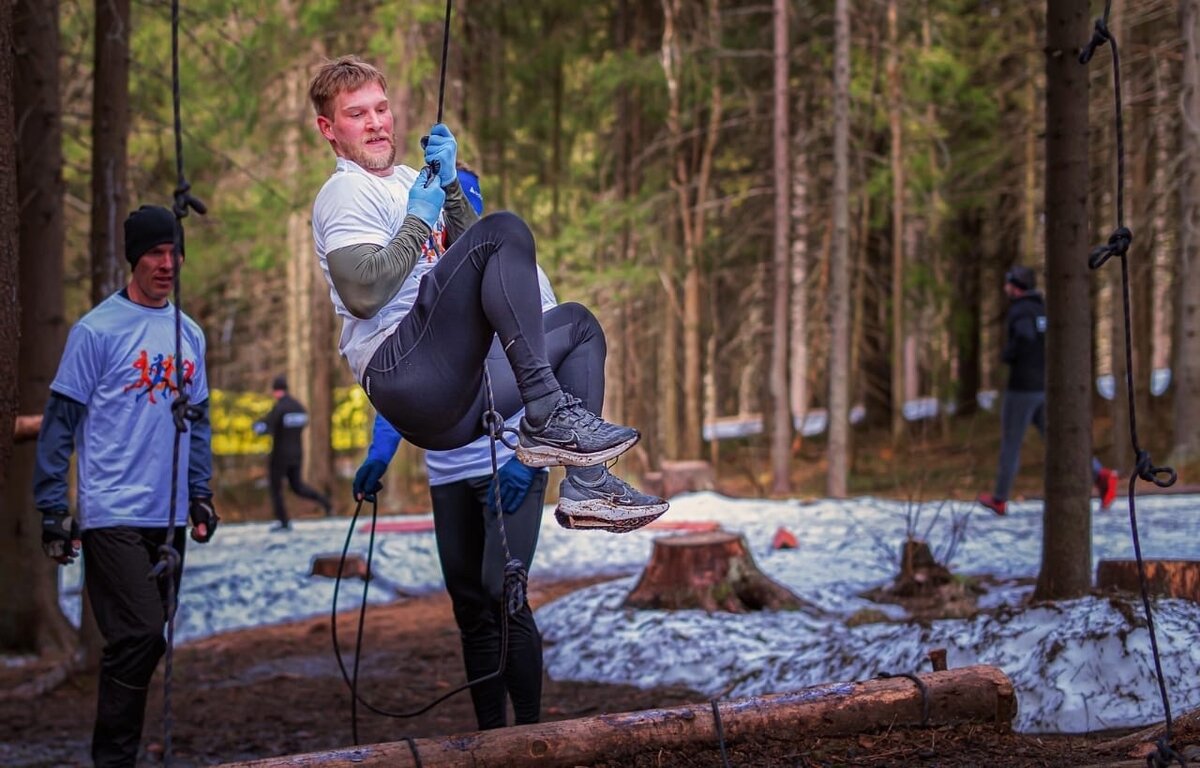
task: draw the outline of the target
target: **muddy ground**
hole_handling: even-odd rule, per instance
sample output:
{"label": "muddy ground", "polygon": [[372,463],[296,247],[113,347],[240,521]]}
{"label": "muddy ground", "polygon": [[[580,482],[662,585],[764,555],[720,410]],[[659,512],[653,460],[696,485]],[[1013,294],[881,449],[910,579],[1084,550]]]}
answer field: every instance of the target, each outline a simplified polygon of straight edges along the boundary
{"label": "muddy ground", "polygon": [[[172,697],[175,716],[172,766],[194,766],[307,752],[351,745],[349,696],[334,661],[327,617],[289,624],[245,630],[202,640],[177,648]],[[999,733],[986,726],[898,730],[843,739],[729,744],[731,766],[1035,766],[1145,765],[1144,759],[1130,762],[1129,753],[1103,751],[1104,737],[1044,737]],[[389,709],[404,711],[418,708],[463,680],[457,632],[444,593],[369,609],[361,673],[363,696]],[[33,664],[0,669],[0,766],[63,766],[86,765],[96,677],[92,671],[74,676],[50,692],[28,700],[5,699],[5,693],[46,669]],[[549,720],[705,702],[706,696],[684,689],[639,689],[623,686],[545,681],[543,714]],[[395,741],[404,736],[430,737],[475,730],[469,698],[463,693],[412,720],[398,721],[359,711],[359,734],[362,742]],[[723,766],[718,744],[710,749],[614,756],[602,766]],[[155,681],[139,765],[157,766],[162,734],[162,671]],[[531,584],[531,601],[536,606],[583,585],[579,582]],[[344,645],[353,641],[354,616],[347,614],[338,626]]]}

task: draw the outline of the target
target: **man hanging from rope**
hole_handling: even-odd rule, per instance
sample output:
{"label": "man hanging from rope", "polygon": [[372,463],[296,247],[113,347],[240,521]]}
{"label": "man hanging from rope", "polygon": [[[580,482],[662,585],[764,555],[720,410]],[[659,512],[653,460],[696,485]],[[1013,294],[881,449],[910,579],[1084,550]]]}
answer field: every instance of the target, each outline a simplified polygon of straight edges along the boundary
{"label": "man hanging from rope", "polygon": [[[143,206],[129,215],[124,224],[126,256],[133,270],[127,287],[97,305],[72,327],[51,390],[37,444],[34,495],[42,520],[42,542],[46,554],[63,565],[73,562],[82,547],[86,587],[104,643],[91,755],[96,767],[133,767],[137,759],[149,683],[166,647],[164,636],[167,579],[147,579],[166,541],[169,524],[173,456],[168,438],[177,434],[171,404],[179,396],[176,369],[182,369],[183,388],[197,416],[179,456],[176,508],[188,505],[194,541],[209,542],[219,522],[210,497],[211,445],[203,331],[189,316],[181,316],[180,357],[176,360],[175,312],[168,299],[174,285],[175,215],[165,207]],[[67,478],[71,454],[78,451],[77,523],[67,509]],[[177,527],[172,546],[183,557],[186,526]],[[182,560],[172,573],[176,592],[181,574]]]}
{"label": "man hanging from rope", "polygon": [[[510,617],[503,616],[504,566],[508,557],[515,557],[528,569],[532,566],[542,519],[547,479],[547,471],[525,467],[507,446],[497,443],[498,482],[493,482],[490,437],[484,436],[459,449],[425,452],[439,561],[460,634],[467,679],[478,682],[469,687],[479,730],[505,727],[510,699],[516,725],[539,722],[543,661],[541,637],[527,600]],[[381,481],[400,443],[400,436],[383,417],[377,415],[365,460],[357,472],[353,484],[354,499],[372,501],[383,488]],[[487,356],[494,390],[518,399],[514,377],[497,340]],[[457,177],[475,212],[481,214],[484,202],[477,175],[461,166]],[[537,274],[543,310],[547,311],[558,304],[548,277],[538,265]],[[496,502],[496,485],[504,518],[501,531]],[[515,428],[523,411],[506,420],[506,425]],[[501,666],[501,654],[505,654],[502,676],[489,675]]]}
{"label": "man hanging from rope", "polygon": [[[392,113],[382,72],[352,55],[324,63],[312,80],[309,93],[318,128],[336,154],[336,168],[315,199],[313,215],[314,243],[336,312],[344,320],[339,348],[376,409],[411,442],[426,449],[447,450],[465,445],[484,433],[484,364],[494,336],[498,336],[516,379],[519,398],[497,397],[496,408],[505,420],[525,406],[515,454],[527,467],[567,466],[556,517],[562,526],[624,532],[646,525],[667,510],[666,501],[640,492],[608,471],[604,463],[618,457],[640,439],[636,429],[610,424],[597,416],[603,401],[605,337],[595,317],[580,304],[565,303],[542,315],[536,271],[535,245],[529,227],[516,215],[503,211],[478,220],[456,176],[456,140],[444,123],[435,125],[424,143],[426,167],[419,171],[395,163]],[[445,253],[423,253],[422,245],[440,225],[444,230]]]}

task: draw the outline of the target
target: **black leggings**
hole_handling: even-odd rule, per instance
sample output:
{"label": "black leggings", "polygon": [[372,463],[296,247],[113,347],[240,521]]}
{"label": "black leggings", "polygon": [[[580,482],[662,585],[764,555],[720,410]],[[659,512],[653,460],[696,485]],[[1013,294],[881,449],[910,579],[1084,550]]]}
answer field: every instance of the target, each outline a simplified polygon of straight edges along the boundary
{"label": "black leggings", "polygon": [[[488,510],[486,499],[490,475],[431,487],[436,539],[442,570],[460,631],[466,675],[470,681],[489,675],[499,668],[501,641],[504,555],[495,515]],[[542,644],[529,604],[508,620],[508,653],[503,676],[470,688],[479,730],[506,726],[506,697],[511,697],[517,725],[539,722],[542,675]],[[542,516],[547,473],[541,472],[535,477],[525,499],[516,511],[503,517],[510,551],[528,569],[534,556]]]}
{"label": "black leggings", "polygon": [[562,389],[580,398],[591,411],[599,413],[603,404],[606,342],[598,321],[583,305],[567,303],[542,313],[535,263],[535,244],[527,225],[513,213],[499,212],[483,218],[454,243],[422,281],[415,305],[374,355],[361,382],[374,407],[409,441],[422,448],[438,450],[457,448],[483,434],[482,417],[484,411],[483,364],[496,336],[509,364],[507,374],[496,365],[489,366],[493,378],[512,375],[519,397],[501,399],[497,393],[497,408],[506,419],[518,411],[522,404]]}

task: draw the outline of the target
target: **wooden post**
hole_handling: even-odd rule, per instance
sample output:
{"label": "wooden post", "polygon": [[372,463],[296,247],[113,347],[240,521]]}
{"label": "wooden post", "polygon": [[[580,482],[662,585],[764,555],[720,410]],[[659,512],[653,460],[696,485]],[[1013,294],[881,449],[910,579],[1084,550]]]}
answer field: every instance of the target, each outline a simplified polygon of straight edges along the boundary
{"label": "wooden post", "polygon": [[794,610],[805,606],[800,598],[762,573],[755,563],[741,534],[724,531],[712,531],[656,538],[651,558],[638,583],[626,598],[624,605],[633,608],[674,610],[695,609],[741,613],[756,610]]}
{"label": "wooden post", "polygon": [[36,439],[39,433],[43,417],[40,413],[36,415],[19,415],[15,417],[14,425],[13,440],[14,443],[19,443],[34,439]]}
{"label": "wooden post", "polygon": [[[231,764],[243,768],[282,768],[286,766],[321,766],[327,768],[374,766],[405,768],[417,765],[414,750],[425,768],[504,766],[570,767],[602,761],[612,763],[652,750],[717,746],[718,739],[710,702],[702,704],[519,726],[437,738],[415,739],[413,745],[402,741]],[[890,678],[848,683],[830,683],[793,692],[719,702],[718,708],[726,745],[756,739],[801,742],[818,737],[849,735],[894,728],[915,727],[922,724],[923,706],[921,690],[908,678]],[[1016,713],[1016,698],[1010,681],[1000,669],[987,666],[974,666],[920,675],[928,696],[928,727],[953,724],[976,723],[1007,732]]]}

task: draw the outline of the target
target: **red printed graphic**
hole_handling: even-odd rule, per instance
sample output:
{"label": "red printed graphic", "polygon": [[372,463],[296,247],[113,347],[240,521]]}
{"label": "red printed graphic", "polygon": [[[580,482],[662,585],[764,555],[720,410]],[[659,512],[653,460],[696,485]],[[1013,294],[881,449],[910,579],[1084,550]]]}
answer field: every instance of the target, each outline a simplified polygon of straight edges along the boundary
{"label": "red printed graphic", "polygon": [[[157,354],[151,361],[147,350],[141,350],[137,358],[130,366],[137,371],[137,380],[123,387],[125,392],[137,391],[136,399],[140,400],[145,396],[151,404],[157,403],[155,392],[172,394],[178,390],[175,378],[176,373],[173,355]],[[186,389],[192,385],[195,372],[195,362],[185,358],[182,363],[183,375],[183,385]]]}

